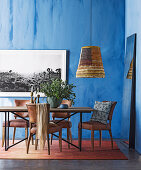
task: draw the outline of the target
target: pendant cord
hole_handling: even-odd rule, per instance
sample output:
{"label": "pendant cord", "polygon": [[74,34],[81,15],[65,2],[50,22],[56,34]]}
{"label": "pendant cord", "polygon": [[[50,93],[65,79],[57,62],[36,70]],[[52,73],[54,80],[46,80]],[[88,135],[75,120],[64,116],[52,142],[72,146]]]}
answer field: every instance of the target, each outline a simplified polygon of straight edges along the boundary
{"label": "pendant cord", "polygon": [[90,46],[92,46],[92,0],[90,2]]}

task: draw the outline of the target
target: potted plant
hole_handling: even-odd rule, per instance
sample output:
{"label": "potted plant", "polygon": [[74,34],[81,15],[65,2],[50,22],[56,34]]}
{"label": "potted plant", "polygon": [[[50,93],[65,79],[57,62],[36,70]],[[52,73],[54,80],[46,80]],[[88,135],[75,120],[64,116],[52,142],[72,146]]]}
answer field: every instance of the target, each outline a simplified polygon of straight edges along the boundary
{"label": "potted plant", "polygon": [[56,80],[51,80],[51,82],[48,82],[41,84],[40,89],[41,92],[44,93],[47,98],[47,101],[50,105],[50,107],[58,107],[61,103],[63,99],[71,100],[72,102],[72,104],[74,104],[74,100],[76,96],[74,92],[73,93],[73,88],[75,87],[77,87],[72,84],[67,84],[67,82],[60,79],[54,79]]}

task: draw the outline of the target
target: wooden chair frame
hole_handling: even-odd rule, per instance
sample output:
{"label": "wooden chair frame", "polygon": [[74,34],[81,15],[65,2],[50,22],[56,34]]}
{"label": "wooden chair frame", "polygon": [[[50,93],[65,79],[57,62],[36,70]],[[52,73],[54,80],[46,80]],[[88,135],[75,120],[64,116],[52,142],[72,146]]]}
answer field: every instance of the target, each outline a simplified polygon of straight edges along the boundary
{"label": "wooden chair frame", "polygon": [[[28,125],[25,127],[12,127],[14,128],[13,133],[13,139],[12,140],[14,145],[16,130],[16,128],[25,128],[25,138],[29,137],[28,136]],[[27,106],[25,105],[31,101],[29,100],[17,100],[16,98],[15,103],[15,105],[18,106]],[[5,136],[5,128],[3,125],[2,130],[2,148],[4,146]],[[15,114],[18,114],[23,117],[28,117],[28,116],[24,116],[25,113],[19,112]],[[15,115],[14,114],[14,118],[16,119],[19,117]],[[27,140],[25,141],[26,143],[27,146]],[[29,113],[25,114],[27,115]]]}
{"label": "wooden chair frame", "polygon": [[[53,113],[52,116],[53,114],[52,119],[54,122],[55,118],[64,118],[70,115],[70,113],[64,113],[61,112],[57,113]],[[68,127],[67,130],[67,141],[72,143],[72,137],[71,128]],[[70,107],[72,106],[71,101],[67,100],[62,100],[62,103],[60,104],[68,104],[69,108]],[[51,133],[51,146],[52,144],[53,136]],[[68,144],[68,148],[70,148],[70,144]],[[68,121],[71,121],[69,116]]]}
{"label": "wooden chair frame", "polygon": [[[108,130],[109,131],[110,136],[111,140],[111,145],[113,150],[113,141],[111,127],[111,123],[114,109],[117,103],[118,102],[113,101],[115,102],[112,102],[112,104],[110,112],[108,117],[108,121],[109,121],[107,125],[105,125],[105,128],[101,129],[99,129],[99,134],[100,134],[99,141],[99,145],[101,148],[102,138],[102,130]],[[90,128],[84,128],[90,130],[91,130],[91,142],[92,150],[94,150],[94,131],[97,130],[98,130],[98,128],[96,128],[92,122],[91,120],[91,126],[88,127]],[[79,123],[78,130],[78,144],[80,140],[80,127],[81,127]],[[82,128],[83,128],[83,121],[82,123]],[[84,122],[86,125],[87,123],[88,122]],[[107,129],[107,126],[109,126],[109,128]],[[104,101],[102,102],[106,102],[108,101]]]}
{"label": "wooden chair frame", "polygon": [[[37,115],[36,108],[36,104],[27,104],[28,111],[29,115],[29,121],[31,125],[31,129],[30,130],[28,141],[27,148],[27,155],[29,151],[29,147],[31,138],[34,134],[36,135],[35,142],[35,150],[37,150],[38,140],[36,133],[36,131],[32,132],[33,127],[34,128],[32,125],[34,124],[34,126],[37,122]],[[50,106],[51,105],[47,104],[47,108],[48,112],[47,115],[48,113],[47,117],[48,121],[47,119],[47,139],[48,151],[48,155],[50,155],[50,144],[49,140],[50,128]],[[59,132],[59,144],[60,152],[62,152],[62,127],[58,130]],[[55,124],[54,126],[56,126],[58,128],[59,126]]]}

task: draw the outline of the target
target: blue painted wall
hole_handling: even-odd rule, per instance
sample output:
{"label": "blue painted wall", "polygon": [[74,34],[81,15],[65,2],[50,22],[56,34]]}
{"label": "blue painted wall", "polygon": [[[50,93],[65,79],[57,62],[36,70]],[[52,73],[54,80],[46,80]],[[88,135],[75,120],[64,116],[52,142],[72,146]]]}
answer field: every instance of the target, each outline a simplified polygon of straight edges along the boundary
{"label": "blue painted wall", "polygon": [[141,87],[140,89],[141,81],[141,66],[140,68],[141,62],[141,56],[140,58],[141,52],[141,21],[140,23],[141,17],[141,9],[140,11],[141,1],[139,0],[126,0],[126,8],[125,12],[126,20],[126,31],[125,37],[127,37],[132,34],[135,33],[137,33],[137,44],[136,51],[137,49],[136,60],[136,142],[135,147],[138,152],[141,153],[141,117]]}
{"label": "blue painted wall", "polygon": [[[0,35],[1,39],[0,44],[0,49],[66,49],[70,51],[69,62],[69,83],[74,83],[77,87],[75,91],[77,96],[75,106],[89,106],[93,107],[95,100],[101,101],[106,100],[110,100],[117,101],[118,103],[115,109],[112,125],[113,138],[120,138],[121,123],[122,101],[123,73],[124,48],[125,28],[125,7],[124,0],[93,0],[92,7],[92,45],[100,46],[101,50],[103,63],[106,75],[105,79],[81,79],[76,78],[76,72],[79,60],[80,52],[82,46],[90,45],[90,27],[91,25],[90,18],[91,0],[42,0],[38,1],[34,0],[6,0],[4,1],[0,0],[1,7],[0,14]],[[72,117],[72,129],[73,137],[77,139],[77,130],[79,119],[79,115]],[[9,103],[13,104],[14,98],[8,99],[0,99],[0,105]],[[83,138],[90,138],[90,131],[83,131]],[[89,120],[91,114],[83,114],[83,120],[85,121]],[[102,137],[109,137],[108,133],[104,132]],[[94,137],[98,137],[97,131]],[[21,135],[20,131],[18,135]]]}

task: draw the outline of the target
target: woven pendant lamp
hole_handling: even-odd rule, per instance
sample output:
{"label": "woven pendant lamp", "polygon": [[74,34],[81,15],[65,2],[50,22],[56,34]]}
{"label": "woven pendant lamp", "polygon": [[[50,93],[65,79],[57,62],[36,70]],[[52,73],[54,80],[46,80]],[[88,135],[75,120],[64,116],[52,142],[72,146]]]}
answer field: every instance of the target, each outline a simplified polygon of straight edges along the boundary
{"label": "woven pendant lamp", "polygon": [[130,67],[126,78],[128,79],[132,79],[132,75],[133,67],[133,58],[130,64]]}
{"label": "woven pendant lamp", "polygon": [[86,47],[82,47],[81,50],[80,58],[78,68],[76,73],[76,77],[79,78],[104,78],[105,76],[105,74],[103,66],[101,54],[100,47],[94,46],[84,46]]}

